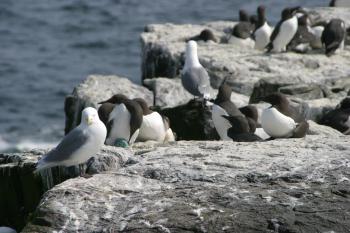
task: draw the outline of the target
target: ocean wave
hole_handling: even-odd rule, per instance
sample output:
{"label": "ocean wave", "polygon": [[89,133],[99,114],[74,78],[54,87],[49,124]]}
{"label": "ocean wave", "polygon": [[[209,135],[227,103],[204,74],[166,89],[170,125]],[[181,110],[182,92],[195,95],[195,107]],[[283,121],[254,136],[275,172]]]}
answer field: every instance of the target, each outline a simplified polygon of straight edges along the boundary
{"label": "ocean wave", "polygon": [[0,152],[5,152],[10,153],[27,151],[35,149],[50,149],[54,147],[59,143],[57,142],[53,142],[37,141],[29,139],[24,139],[18,142],[12,143],[8,142],[5,140],[0,136]]}

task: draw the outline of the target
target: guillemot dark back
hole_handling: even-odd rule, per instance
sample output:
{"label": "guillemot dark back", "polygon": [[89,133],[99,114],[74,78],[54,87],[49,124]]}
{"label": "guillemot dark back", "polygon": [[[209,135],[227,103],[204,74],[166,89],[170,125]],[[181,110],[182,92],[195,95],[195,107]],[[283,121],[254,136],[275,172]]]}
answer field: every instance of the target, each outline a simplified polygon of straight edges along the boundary
{"label": "guillemot dark back", "polygon": [[247,119],[246,117],[238,115],[234,116],[230,116],[222,115],[222,117],[229,121],[232,126],[232,127],[228,129],[227,134],[233,141],[242,142],[247,142],[262,141],[262,139],[258,136],[253,133],[255,132],[252,132]]}
{"label": "guillemot dark back", "polygon": [[349,135],[350,133],[350,97],[347,97],[341,101],[338,107],[328,112],[324,115],[320,121],[320,124],[326,125],[338,130],[344,134]]}
{"label": "guillemot dark back", "polygon": [[321,39],[322,42],[325,46],[325,53],[328,57],[329,56],[333,55],[338,49],[343,49],[345,41],[346,31],[345,24],[343,20],[339,19],[333,19],[325,26]]}

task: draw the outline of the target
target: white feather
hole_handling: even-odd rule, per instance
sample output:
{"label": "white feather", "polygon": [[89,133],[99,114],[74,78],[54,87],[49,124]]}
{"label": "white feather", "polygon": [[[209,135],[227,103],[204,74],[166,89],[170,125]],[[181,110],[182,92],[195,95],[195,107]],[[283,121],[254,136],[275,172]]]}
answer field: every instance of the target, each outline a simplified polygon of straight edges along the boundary
{"label": "white feather", "polygon": [[262,50],[264,50],[268,43],[269,43],[270,39],[270,38],[272,31],[271,27],[265,21],[264,25],[257,29],[254,34],[255,40],[255,49]]}
{"label": "white feather", "polygon": [[173,142],[175,141],[175,137],[173,132],[171,128],[167,128],[169,129],[166,131],[165,139],[164,137],[164,142]]}
{"label": "white feather", "polygon": [[250,38],[248,38],[244,39],[233,36],[231,36],[228,41],[228,43],[238,47],[242,47],[243,45],[243,47],[254,48],[255,44],[254,40]]}
{"label": "white feather", "polygon": [[129,112],[124,104],[120,104],[115,106],[109,116],[109,120],[107,121],[113,121],[113,124],[111,129],[110,130],[109,135],[106,141],[107,146],[108,145],[114,145],[116,139],[124,139],[129,142],[130,136],[130,120],[131,116]]}
{"label": "white feather", "polygon": [[279,112],[276,108],[273,107],[265,109],[262,113],[261,120],[261,124],[265,132],[272,137],[277,138],[291,137],[292,131],[296,128],[296,124],[295,121],[291,118]]}
{"label": "white feather", "polygon": [[228,116],[227,112],[222,108],[218,105],[214,104],[212,108],[212,119],[215,127],[221,139],[221,140],[225,140],[232,141],[232,140],[227,134],[228,129],[232,127],[229,121],[221,116],[224,115]]}
{"label": "white feather", "polygon": [[151,112],[153,113],[143,116],[143,120],[137,140],[140,141],[146,141],[151,140],[161,142],[163,142],[166,134],[166,131],[165,126],[163,120],[161,116],[158,112]]}
{"label": "white feather", "polygon": [[287,45],[292,39],[297,31],[298,25],[298,21],[296,16],[293,16],[293,17],[283,22],[280,27],[279,30],[278,34],[272,43],[273,43],[273,51],[276,52],[281,52],[286,51],[286,47]]}
{"label": "white feather", "polygon": [[321,49],[323,47],[321,39],[322,34],[324,30],[324,27],[322,26],[317,26],[315,27],[310,27],[308,28],[309,32],[310,32],[315,36],[315,40],[311,42],[311,47],[315,49]]}

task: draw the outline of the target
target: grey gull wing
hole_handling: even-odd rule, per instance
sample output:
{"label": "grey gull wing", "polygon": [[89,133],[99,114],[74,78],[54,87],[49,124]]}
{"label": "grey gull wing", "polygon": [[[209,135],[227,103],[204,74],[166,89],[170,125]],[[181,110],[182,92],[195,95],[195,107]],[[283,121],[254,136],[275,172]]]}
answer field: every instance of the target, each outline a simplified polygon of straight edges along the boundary
{"label": "grey gull wing", "polygon": [[85,131],[78,128],[75,128],[75,129],[69,132],[63,139],[56,148],[55,148],[46,154],[47,155],[43,158],[45,162],[46,163],[53,163],[62,161],[70,159],[71,155],[78,150],[88,141],[89,137],[87,133]]}
{"label": "grey gull wing", "polygon": [[202,67],[192,67],[185,71],[182,75],[182,83],[185,89],[193,95],[202,97],[206,94],[209,94],[210,90],[210,85],[209,76],[206,70]]}

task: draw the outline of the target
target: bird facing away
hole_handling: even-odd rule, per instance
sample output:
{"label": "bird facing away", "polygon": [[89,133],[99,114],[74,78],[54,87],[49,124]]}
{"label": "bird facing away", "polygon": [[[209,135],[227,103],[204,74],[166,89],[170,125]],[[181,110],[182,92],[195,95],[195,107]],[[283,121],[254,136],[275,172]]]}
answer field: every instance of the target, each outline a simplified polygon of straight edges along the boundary
{"label": "bird facing away", "polygon": [[272,33],[270,38],[270,42],[267,46],[268,52],[272,51],[277,52],[281,52],[286,51],[286,47],[287,45],[292,39],[297,31],[298,25],[298,20],[295,14],[295,8],[285,8],[282,12],[281,19],[277,24],[274,29]]}
{"label": "bird facing away", "polygon": [[100,102],[99,104],[111,103],[115,105],[112,111],[109,115],[107,126],[107,133],[108,131],[106,142],[107,145],[115,145],[116,141],[122,139],[126,141],[130,144],[134,143],[139,133],[143,118],[143,112],[141,107],[136,101],[125,98],[125,96],[119,94],[113,96],[109,99],[105,101]]}
{"label": "bird facing away", "polygon": [[106,137],[107,131],[105,126],[98,116],[96,109],[89,107],[83,110],[81,114],[81,122],[78,126],[68,133],[56,147],[39,160],[36,167],[36,171],[56,166],[71,166],[80,164],[85,162],[91,157],[95,155],[100,149],[104,143]]}
{"label": "bird facing away", "polygon": [[209,41],[218,42],[218,41],[215,36],[213,32],[212,31],[208,29],[205,29],[201,31],[200,34],[190,38],[189,40],[198,41],[202,41],[206,42]]}
{"label": "bird facing away", "polygon": [[205,99],[210,99],[210,78],[207,72],[203,66],[199,62],[197,51],[197,44],[194,40],[187,41],[186,49],[186,53],[185,64],[182,73],[181,79],[183,87],[190,93],[195,96],[201,97]]}
{"label": "bird facing away", "polygon": [[250,127],[248,123],[248,121],[246,117],[238,115],[236,116],[232,116],[222,115],[222,117],[226,119],[233,126],[228,129],[227,135],[234,141],[243,142],[262,141],[262,139],[258,136],[253,133],[255,132],[251,132]]}
{"label": "bird facing away", "polygon": [[336,51],[336,50],[340,49],[340,50],[344,49],[345,39],[346,33],[346,29],[344,21],[340,19],[332,19],[325,27],[322,34],[321,39],[322,43],[325,47],[325,53],[328,57],[329,56],[333,55]]}

